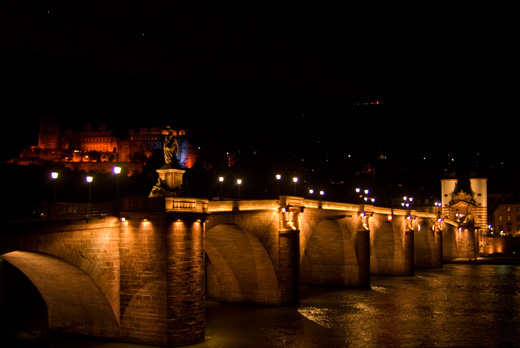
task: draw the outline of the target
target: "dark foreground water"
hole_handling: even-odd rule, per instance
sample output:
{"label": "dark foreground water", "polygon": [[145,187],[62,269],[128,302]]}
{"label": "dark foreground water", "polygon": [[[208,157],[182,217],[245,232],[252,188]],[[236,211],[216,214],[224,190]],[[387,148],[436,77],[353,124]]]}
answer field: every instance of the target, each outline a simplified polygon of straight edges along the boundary
{"label": "dark foreground water", "polygon": [[[265,347],[291,347],[300,348],[325,347],[520,347],[520,266],[494,265],[470,265],[452,264],[438,270],[418,271],[415,277],[372,277],[372,288],[364,290],[332,288],[303,287],[301,293],[302,302],[299,306],[276,308],[268,307],[225,305],[209,302],[207,308],[207,341],[190,347],[194,348]],[[39,347],[68,347],[139,348],[144,346],[72,337],[49,336],[37,342]]]}

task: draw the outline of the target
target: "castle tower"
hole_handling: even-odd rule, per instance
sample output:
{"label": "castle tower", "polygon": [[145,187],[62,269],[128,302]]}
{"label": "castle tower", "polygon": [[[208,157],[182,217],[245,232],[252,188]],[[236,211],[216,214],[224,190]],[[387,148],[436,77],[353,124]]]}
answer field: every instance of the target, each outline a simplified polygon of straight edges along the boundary
{"label": "castle tower", "polygon": [[[479,249],[479,236],[486,231],[488,227],[487,198],[487,179],[480,172],[478,161],[473,163],[472,168],[469,170],[463,167],[455,168],[454,161],[450,156],[449,163],[445,170],[444,176],[441,180],[442,210],[442,217],[450,220],[458,224],[458,228],[456,232],[452,231],[449,233],[456,233],[456,235],[448,235],[446,230],[442,239],[446,241],[445,246],[449,246],[450,250],[458,250],[454,253],[450,252],[451,255],[463,258],[474,258],[478,257]],[[450,244],[454,244],[450,242],[456,243],[456,247]]]}
{"label": "castle tower", "polygon": [[40,128],[38,138],[38,147],[42,149],[58,149],[60,132],[60,126],[58,122],[54,117],[50,116],[43,116],[40,121]]}
{"label": "castle tower", "polygon": [[471,188],[473,192],[473,196],[476,204],[475,227],[479,229],[480,231],[484,231],[488,229],[488,220],[487,197],[487,178],[470,178]]}

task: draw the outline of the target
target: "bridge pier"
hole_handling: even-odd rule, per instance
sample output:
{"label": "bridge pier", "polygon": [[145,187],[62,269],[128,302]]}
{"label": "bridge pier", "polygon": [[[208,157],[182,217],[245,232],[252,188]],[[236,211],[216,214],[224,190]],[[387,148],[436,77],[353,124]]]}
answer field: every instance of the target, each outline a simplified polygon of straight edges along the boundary
{"label": "bridge pier", "polygon": [[359,287],[370,287],[370,230],[362,229],[357,232],[356,245],[356,249],[358,264],[358,275],[357,275]]}
{"label": "bridge pier", "polygon": [[278,273],[280,292],[280,304],[286,305],[291,304],[299,303],[300,273],[300,216],[304,211],[303,201],[299,200],[291,201],[290,197],[284,197],[280,200],[279,217],[278,268]]}
{"label": "bridge pier", "polygon": [[301,278],[302,284],[315,285],[356,287],[368,287],[370,283],[370,232],[367,225],[368,217],[362,213],[363,209],[356,205],[346,205],[334,207],[329,210],[323,209],[329,202],[307,202],[309,206],[303,215],[301,249],[302,247]]}
{"label": "bridge pier", "polygon": [[442,268],[443,265],[442,260],[442,250],[443,246],[441,224],[438,218],[432,218],[428,216],[422,216],[417,212],[417,223],[415,227],[416,231],[414,244],[415,248],[415,267],[420,268]]}
{"label": "bridge pier", "polygon": [[125,218],[121,225],[120,239],[121,247],[121,339],[125,341],[156,345],[175,346],[194,344],[205,340],[205,248],[204,248],[206,212],[159,211],[122,211],[121,216]]}
{"label": "bridge pier", "polygon": [[285,305],[295,304],[299,302],[300,272],[300,254],[299,252],[300,230],[281,230],[279,234],[279,270],[280,296],[280,304]]}
{"label": "bridge pier", "polygon": [[366,213],[370,218],[370,223],[364,224],[370,227],[370,238],[371,250],[370,269],[372,275],[410,276],[415,274],[415,236],[417,232],[414,227],[415,216],[410,211],[398,210],[400,211],[370,206]]}
{"label": "bridge pier", "polygon": [[415,231],[409,225],[404,232],[404,266],[403,275],[409,276],[413,276],[415,273],[415,242],[414,244],[415,236]]}
{"label": "bridge pier", "polygon": [[461,226],[457,233],[459,250],[458,251],[458,257],[471,260],[472,259],[477,259],[479,255],[479,243],[478,239],[477,230],[473,224],[461,224]]}

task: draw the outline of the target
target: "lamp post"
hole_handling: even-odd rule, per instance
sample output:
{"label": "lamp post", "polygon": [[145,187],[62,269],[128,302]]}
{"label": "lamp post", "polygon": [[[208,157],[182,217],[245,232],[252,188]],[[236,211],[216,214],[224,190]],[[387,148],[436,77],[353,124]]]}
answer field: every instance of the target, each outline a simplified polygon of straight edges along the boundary
{"label": "lamp post", "polygon": [[277,195],[280,196],[280,180],[282,179],[282,175],[280,174],[276,174],[275,176],[277,184]]}
{"label": "lamp post", "polygon": [[237,179],[238,193],[238,198],[240,201],[241,197],[241,193],[240,188],[242,184],[242,179]]}
{"label": "lamp post", "polygon": [[407,208],[409,208],[413,202],[415,198],[406,196],[404,197],[403,198],[403,202],[401,203],[402,207]]}
{"label": "lamp post", "polygon": [[118,200],[120,196],[119,185],[119,174],[121,173],[122,169],[122,168],[118,166],[114,166],[116,167],[113,167],[113,172],[116,176],[116,196]]}
{"label": "lamp post", "polygon": [[91,185],[93,181],[93,177],[91,176],[86,176],[86,178],[85,179],[88,185],[88,192],[89,190],[88,200],[87,217],[91,209]]}
{"label": "lamp post", "polygon": [[54,202],[58,201],[57,200],[56,185],[56,180],[58,179],[59,175],[59,173],[57,172],[51,172],[51,179],[53,180],[54,184],[54,193],[53,191]]}
{"label": "lamp post", "polygon": [[297,194],[297,189],[296,184],[298,183],[299,179],[298,177],[293,177],[294,189],[294,193],[295,197]]}
{"label": "lamp post", "polygon": [[369,203],[367,202],[374,203],[375,203],[376,199],[374,197],[370,198],[369,196],[370,194],[370,190],[357,187],[355,190],[358,196],[358,197],[362,203],[364,202]]}
{"label": "lamp post", "polygon": [[220,200],[223,200],[223,187],[224,177],[220,176],[218,179],[220,184]]}

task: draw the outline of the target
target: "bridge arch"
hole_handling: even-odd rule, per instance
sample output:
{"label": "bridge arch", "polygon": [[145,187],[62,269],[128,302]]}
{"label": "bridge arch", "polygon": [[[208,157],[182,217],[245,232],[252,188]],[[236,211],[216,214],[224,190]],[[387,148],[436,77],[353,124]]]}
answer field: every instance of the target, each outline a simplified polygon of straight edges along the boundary
{"label": "bridge arch", "polygon": [[402,215],[394,215],[390,220],[386,214],[375,214],[370,220],[370,244],[371,248],[370,261],[370,266],[371,274],[376,275],[413,275],[414,269],[414,231],[409,228],[410,224],[408,216]]}
{"label": "bridge arch", "polygon": [[388,221],[384,221],[379,227],[374,230],[371,246],[372,253],[371,254],[371,270],[372,274],[391,274],[393,270],[395,257],[395,250],[396,246],[394,234],[394,228],[392,222]]}
{"label": "bridge arch", "polygon": [[48,323],[49,329],[62,330],[66,332],[103,337],[110,337],[115,338],[119,336],[119,323],[110,303],[94,280],[86,273],[74,265],[62,259],[43,253],[20,251],[15,251],[3,254],[1,258],[20,270],[33,283],[40,293],[47,306]]}
{"label": "bridge arch", "polygon": [[279,304],[281,297],[281,293],[275,268],[266,249],[257,236],[237,224],[220,224],[206,232],[207,292],[209,299],[223,302],[269,304]]}
{"label": "bridge arch", "polygon": [[349,286],[358,285],[359,267],[356,250],[350,229],[348,225],[335,218],[326,218],[316,223],[312,229],[303,254],[301,265],[301,279],[302,283],[311,284],[318,284]]}
{"label": "bridge arch", "polygon": [[120,313],[120,245],[119,241],[120,223],[114,216],[101,219],[87,220],[72,220],[36,221],[21,223],[9,223],[4,234],[0,238],[0,255],[14,251],[24,251],[51,255],[72,264],[89,275],[99,287],[111,304],[114,313]]}

